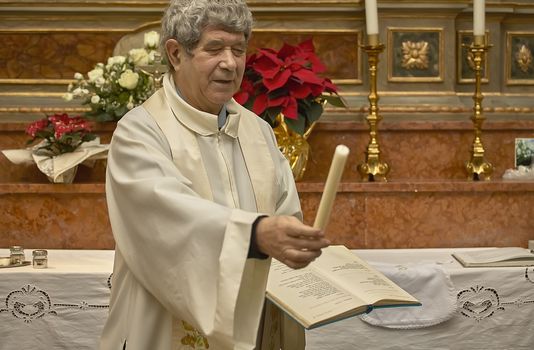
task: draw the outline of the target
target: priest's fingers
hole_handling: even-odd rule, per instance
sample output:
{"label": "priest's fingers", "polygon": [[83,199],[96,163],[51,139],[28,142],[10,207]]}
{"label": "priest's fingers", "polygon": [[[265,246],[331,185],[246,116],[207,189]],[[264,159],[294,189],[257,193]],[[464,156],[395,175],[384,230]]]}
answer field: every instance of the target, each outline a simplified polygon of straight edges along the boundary
{"label": "priest's fingers", "polygon": [[274,224],[276,228],[279,232],[282,232],[288,236],[295,238],[320,239],[324,238],[324,233],[320,229],[312,227],[302,223],[301,221],[294,217],[290,216],[276,216],[272,218],[275,220]]}
{"label": "priest's fingers", "polygon": [[321,230],[305,225],[296,218],[289,216],[273,216],[266,217],[259,221],[256,227],[256,242],[259,249],[262,253],[278,258],[282,251],[289,248],[299,250],[317,250],[322,248],[328,246],[329,242],[325,239]]}
{"label": "priest's fingers", "polygon": [[296,249],[287,249],[282,252],[282,256],[280,259],[281,262],[294,269],[297,269],[305,267],[314,260],[321,255],[321,251],[317,250],[311,251],[312,250],[304,251]]}
{"label": "priest's fingers", "polygon": [[306,237],[292,238],[290,237],[287,242],[289,246],[298,250],[319,250],[327,247],[330,245],[330,241],[326,238],[314,239],[310,239]]}

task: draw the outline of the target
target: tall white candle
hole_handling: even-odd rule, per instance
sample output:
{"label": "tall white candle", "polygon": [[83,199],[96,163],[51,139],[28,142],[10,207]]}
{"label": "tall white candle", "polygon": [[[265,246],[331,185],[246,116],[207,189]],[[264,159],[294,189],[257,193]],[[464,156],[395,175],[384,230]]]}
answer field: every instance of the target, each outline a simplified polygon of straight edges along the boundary
{"label": "tall white candle", "polygon": [[473,36],[485,36],[485,0],[474,0],[473,5]]}
{"label": "tall white candle", "polygon": [[377,1],[375,0],[365,0],[366,23],[367,35],[379,34],[378,27],[377,3]]}
{"label": "tall white candle", "polygon": [[313,227],[324,230],[328,222],[337,190],[346,162],[348,155],[350,152],[348,147],[344,145],[338,145],[336,148],[329,171],[322,196],[319,205],[315,221]]}

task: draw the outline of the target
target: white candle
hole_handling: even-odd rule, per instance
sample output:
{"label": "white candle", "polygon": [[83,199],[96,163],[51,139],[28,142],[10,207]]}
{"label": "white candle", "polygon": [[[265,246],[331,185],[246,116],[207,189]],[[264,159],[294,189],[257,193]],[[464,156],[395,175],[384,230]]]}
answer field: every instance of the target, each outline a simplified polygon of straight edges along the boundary
{"label": "white candle", "polygon": [[473,36],[485,36],[485,0],[474,0],[473,5]]}
{"label": "white candle", "polygon": [[319,205],[315,221],[313,227],[324,230],[327,224],[333,205],[337,190],[347,159],[348,155],[350,152],[348,147],[344,145],[338,145],[336,148],[329,171],[322,196]]}
{"label": "white candle", "polygon": [[367,35],[379,34],[378,27],[377,4],[377,0],[365,0],[365,4],[366,20]]}

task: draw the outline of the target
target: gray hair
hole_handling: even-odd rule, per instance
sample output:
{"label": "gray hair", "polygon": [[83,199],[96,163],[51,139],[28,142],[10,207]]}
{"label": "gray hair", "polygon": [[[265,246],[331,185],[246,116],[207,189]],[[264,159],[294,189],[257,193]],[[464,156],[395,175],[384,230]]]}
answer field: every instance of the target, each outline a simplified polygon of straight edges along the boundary
{"label": "gray hair", "polygon": [[171,0],[169,5],[165,11],[161,23],[162,27],[161,32],[161,47],[168,62],[168,58],[164,48],[166,40],[175,39],[184,47],[187,53],[191,54],[193,50],[197,45],[200,40],[202,32],[206,27],[211,26],[231,32],[244,33],[246,41],[250,38],[253,22],[252,15],[247,5],[245,0]]}

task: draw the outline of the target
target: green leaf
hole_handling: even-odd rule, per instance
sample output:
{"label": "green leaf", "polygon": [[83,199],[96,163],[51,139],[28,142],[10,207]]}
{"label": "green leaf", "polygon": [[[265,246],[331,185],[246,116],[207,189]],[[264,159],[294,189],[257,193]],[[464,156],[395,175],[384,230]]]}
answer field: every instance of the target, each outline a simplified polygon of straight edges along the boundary
{"label": "green leaf", "polygon": [[341,97],[337,95],[322,95],[321,97],[327,101],[330,104],[336,107],[339,107],[346,108],[346,104],[345,103]]}
{"label": "green leaf", "polygon": [[323,113],[323,109],[322,104],[318,103],[313,103],[307,111],[307,118],[310,124],[318,120]]}
{"label": "green leaf", "polygon": [[305,131],[305,118],[292,119],[286,118],[285,121],[289,128],[301,135],[303,135]]}
{"label": "green leaf", "polygon": [[82,138],[82,142],[92,141],[92,140],[96,139],[97,135],[95,134],[84,134]]}

